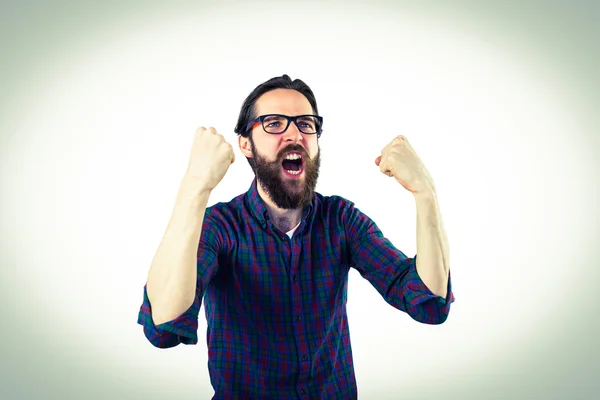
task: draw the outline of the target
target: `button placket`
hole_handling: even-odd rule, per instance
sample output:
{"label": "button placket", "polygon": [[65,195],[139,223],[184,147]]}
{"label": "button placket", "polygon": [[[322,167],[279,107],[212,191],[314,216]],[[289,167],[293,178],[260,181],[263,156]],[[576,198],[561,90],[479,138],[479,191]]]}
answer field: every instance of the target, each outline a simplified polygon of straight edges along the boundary
{"label": "button placket", "polygon": [[[307,345],[305,327],[303,322],[304,312],[304,305],[302,293],[303,286],[299,283],[300,265],[300,257],[302,249],[302,242],[299,235],[295,235],[290,242],[292,254],[291,277],[292,284],[293,312],[293,317],[298,345],[297,352],[298,361],[300,369],[299,379],[298,384],[305,383],[310,373],[310,365],[307,361],[309,360],[308,354],[310,350]],[[301,394],[306,395],[308,393],[306,388],[299,387]]]}

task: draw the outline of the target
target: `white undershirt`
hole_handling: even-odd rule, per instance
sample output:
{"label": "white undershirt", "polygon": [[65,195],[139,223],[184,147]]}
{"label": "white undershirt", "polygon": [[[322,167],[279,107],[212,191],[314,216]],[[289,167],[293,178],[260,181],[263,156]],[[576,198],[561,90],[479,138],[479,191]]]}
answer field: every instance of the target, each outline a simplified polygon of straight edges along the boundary
{"label": "white undershirt", "polygon": [[292,229],[286,233],[290,238],[291,239],[294,232],[298,227],[300,224],[299,222],[298,225],[297,225]]}

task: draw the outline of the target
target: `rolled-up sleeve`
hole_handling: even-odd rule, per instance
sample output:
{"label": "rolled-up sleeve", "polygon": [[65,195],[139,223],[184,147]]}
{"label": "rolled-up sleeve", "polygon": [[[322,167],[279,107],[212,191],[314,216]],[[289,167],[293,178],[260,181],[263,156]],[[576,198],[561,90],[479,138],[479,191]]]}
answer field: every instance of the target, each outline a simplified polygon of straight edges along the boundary
{"label": "rolled-up sleeve", "polygon": [[416,264],[416,257],[409,258],[389,241],[371,219],[357,209],[352,202],[348,202],[344,215],[344,223],[349,243],[351,264],[360,274],[363,278],[367,279],[389,304],[398,309],[407,313],[416,321],[428,324],[441,324],[448,318],[450,306],[454,299],[450,276],[448,280],[447,294],[445,298],[439,296],[430,291],[417,273]]}
{"label": "rolled-up sleeve", "polygon": [[147,295],[146,286],[144,286],[144,295],[143,302],[138,315],[138,323],[143,326],[144,333],[146,337],[155,347],[162,348],[168,348],[173,347],[181,343],[186,344],[197,344],[198,315],[201,302],[197,294],[193,303],[187,311],[175,319],[158,325],[154,325],[151,312],[151,306]]}
{"label": "rolled-up sleeve", "polygon": [[151,306],[145,285],[143,292],[143,301],[138,314],[138,324],[143,326],[144,335],[155,347],[164,348],[174,347],[181,343],[186,344],[197,344],[198,316],[204,294],[212,278],[218,270],[218,255],[222,241],[219,226],[209,214],[208,208],[204,219],[197,255],[197,276],[196,295],[193,303],[185,312],[173,320],[157,325],[153,323]]}

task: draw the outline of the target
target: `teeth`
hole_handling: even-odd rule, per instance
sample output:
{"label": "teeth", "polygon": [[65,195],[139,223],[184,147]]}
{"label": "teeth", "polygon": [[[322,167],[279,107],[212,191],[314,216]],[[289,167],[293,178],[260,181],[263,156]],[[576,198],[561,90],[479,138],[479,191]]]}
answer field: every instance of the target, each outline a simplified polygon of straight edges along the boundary
{"label": "teeth", "polygon": [[302,158],[300,154],[296,153],[292,153],[294,154],[289,154],[284,158],[287,160],[295,160],[300,159]]}
{"label": "teeth", "polygon": [[289,173],[293,175],[296,175],[300,173],[302,171],[298,170],[299,171],[285,170]]}

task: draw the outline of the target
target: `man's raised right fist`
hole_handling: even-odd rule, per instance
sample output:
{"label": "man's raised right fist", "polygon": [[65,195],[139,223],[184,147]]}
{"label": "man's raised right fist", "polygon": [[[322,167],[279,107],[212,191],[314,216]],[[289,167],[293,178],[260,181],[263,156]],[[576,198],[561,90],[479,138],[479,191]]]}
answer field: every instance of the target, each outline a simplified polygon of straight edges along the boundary
{"label": "man's raised right fist", "polygon": [[212,127],[208,128],[200,127],[195,134],[192,146],[186,177],[193,181],[198,182],[204,189],[213,190],[222,179],[230,166],[235,160],[235,158],[232,146]]}

